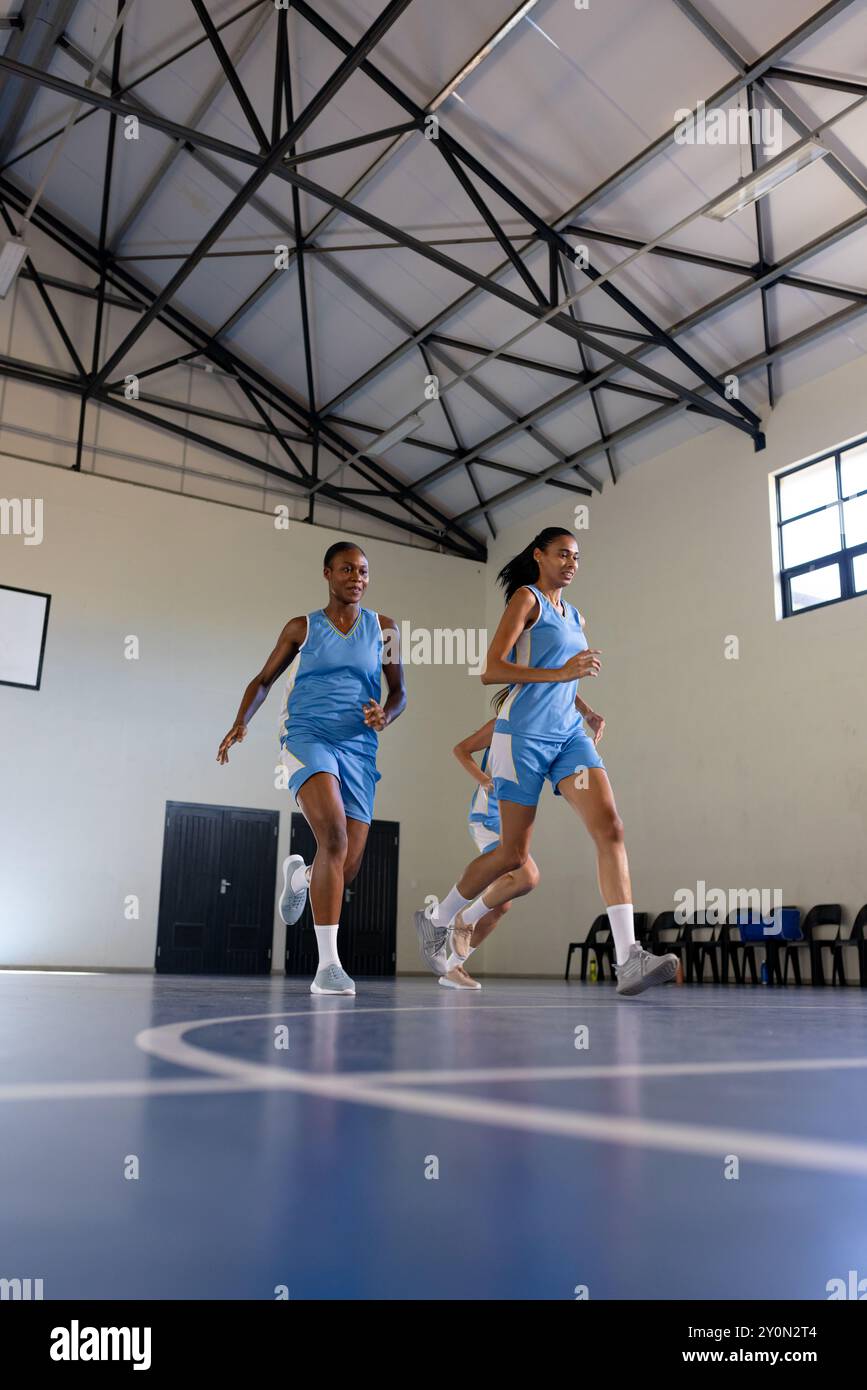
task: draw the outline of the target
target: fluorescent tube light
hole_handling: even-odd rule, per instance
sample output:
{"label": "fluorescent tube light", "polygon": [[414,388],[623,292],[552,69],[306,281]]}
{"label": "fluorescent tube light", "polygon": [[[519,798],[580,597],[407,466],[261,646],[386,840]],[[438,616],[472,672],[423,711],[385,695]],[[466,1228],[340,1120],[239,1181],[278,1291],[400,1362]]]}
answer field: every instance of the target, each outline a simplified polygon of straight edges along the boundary
{"label": "fluorescent tube light", "polygon": [[28,253],[28,247],[18,239],[11,239],[4,242],[0,251],[0,299],[5,298],[8,292],[14,283],[19,270]]}
{"label": "fluorescent tube light", "polygon": [[422,418],[418,413],[413,413],[390,429],[371,441],[368,450],[374,453],[383,453],[407,437],[423,424]]}
{"label": "fluorescent tube light", "polygon": [[828,148],[818,140],[812,140],[800,146],[791,154],[756,172],[745,179],[729,194],[707,209],[705,215],[719,221],[724,220],[765,196],[795,174],[828,154]]}

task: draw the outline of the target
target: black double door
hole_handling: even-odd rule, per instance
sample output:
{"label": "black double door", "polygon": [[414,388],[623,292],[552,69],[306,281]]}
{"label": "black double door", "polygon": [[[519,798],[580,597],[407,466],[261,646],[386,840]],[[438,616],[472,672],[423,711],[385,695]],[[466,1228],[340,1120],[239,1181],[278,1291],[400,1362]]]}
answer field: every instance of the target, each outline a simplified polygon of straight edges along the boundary
{"label": "black double door", "polygon": [[[358,877],[345,891],[338,942],[341,963],[351,976],[391,976],[395,975],[399,836],[399,823],[374,820],[371,825],[364,859]],[[286,975],[314,975],[317,967],[317,951],[309,900],[297,926],[287,927],[285,965]],[[291,853],[302,855],[306,863],[311,862],[316,850],[314,835],[303,816],[295,812],[291,821]]]}
{"label": "black double door", "polygon": [[270,971],[275,907],[276,863],[279,816],[277,812],[195,804],[167,802],[155,968],[159,973],[262,974]]}

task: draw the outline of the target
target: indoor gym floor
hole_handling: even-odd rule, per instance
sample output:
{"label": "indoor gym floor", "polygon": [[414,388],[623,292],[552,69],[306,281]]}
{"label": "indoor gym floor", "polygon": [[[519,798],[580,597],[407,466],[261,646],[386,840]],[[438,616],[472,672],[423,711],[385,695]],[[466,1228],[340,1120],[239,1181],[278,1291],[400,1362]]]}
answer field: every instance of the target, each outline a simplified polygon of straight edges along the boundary
{"label": "indoor gym floor", "polygon": [[[281,1285],[291,1298],[573,1299],[580,1285],[594,1298],[825,1299],[827,1281],[867,1267],[867,997],[861,991],[671,986],[634,1000],[617,1000],[610,985],[488,979],[480,995],[459,995],[423,978],[359,981],[356,999],[310,997],[306,980],[0,972],[0,1189],[2,1193],[1,1277],[43,1278],[45,1298],[273,1298]],[[727,1154],[739,1159],[738,1180],[724,1178]],[[575,1050],[576,1028],[589,1027],[589,1049]],[[123,1177],[131,1155],[139,1160],[138,1180]],[[282,1024],[289,1048],[274,1046]]]}

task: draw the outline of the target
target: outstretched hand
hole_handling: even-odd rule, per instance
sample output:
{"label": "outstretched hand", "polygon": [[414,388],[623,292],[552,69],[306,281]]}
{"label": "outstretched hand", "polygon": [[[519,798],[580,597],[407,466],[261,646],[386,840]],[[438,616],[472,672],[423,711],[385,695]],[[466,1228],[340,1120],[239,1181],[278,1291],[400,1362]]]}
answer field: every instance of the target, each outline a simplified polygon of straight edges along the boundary
{"label": "outstretched hand", "polygon": [[228,761],[228,750],[236,743],[240,743],[245,738],[247,731],[247,727],[242,722],[233,726],[233,728],[229,731],[220,744],[217,756],[217,761],[221,764],[226,764]]}

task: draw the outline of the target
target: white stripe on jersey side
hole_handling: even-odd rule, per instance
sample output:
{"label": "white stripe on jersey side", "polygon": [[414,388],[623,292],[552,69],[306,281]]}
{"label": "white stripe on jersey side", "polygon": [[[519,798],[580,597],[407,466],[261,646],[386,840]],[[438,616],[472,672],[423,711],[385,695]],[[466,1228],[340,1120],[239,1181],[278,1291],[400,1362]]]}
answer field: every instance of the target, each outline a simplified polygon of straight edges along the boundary
{"label": "white stripe on jersey side", "polygon": [[279,727],[281,739],[285,732],[285,728],[288,717],[288,701],[294,687],[300,662],[301,653],[306,645],[309,637],[311,624],[310,620],[312,615],[306,615],[307,627],[304,640],[300,645],[295,658],[291,664],[287,673],[287,680],[281,712]]}
{"label": "white stripe on jersey side", "polygon": [[470,835],[480,852],[482,852],[490,845],[498,842],[500,838],[500,834],[490,829],[479,822],[475,822],[470,825]]}
{"label": "white stripe on jersey side", "polygon": [[299,770],[304,768],[305,764],[299,759],[285,746],[281,746],[281,751],[279,761],[287,770],[290,779]]}
{"label": "white stripe on jersey side", "polygon": [[514,782],[518,781],[513,759],[511,734],[496,730],[492,736],[490,765],[492,777],[505,779]]}

